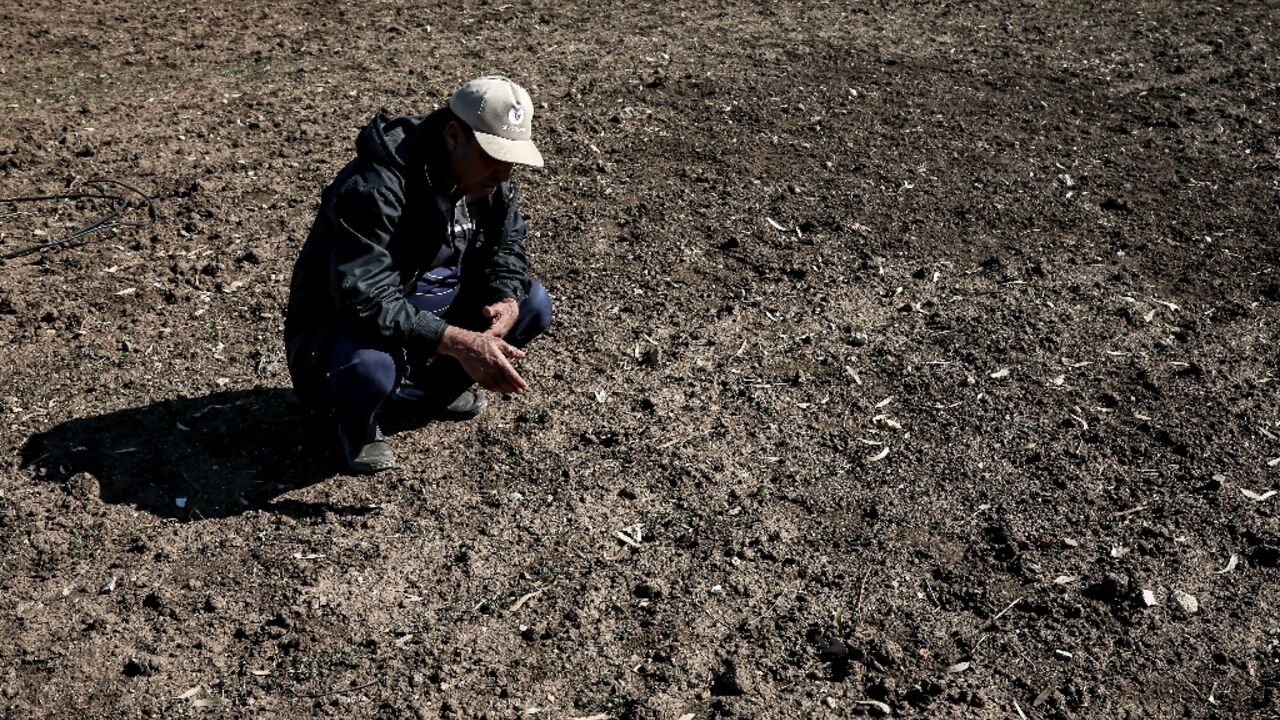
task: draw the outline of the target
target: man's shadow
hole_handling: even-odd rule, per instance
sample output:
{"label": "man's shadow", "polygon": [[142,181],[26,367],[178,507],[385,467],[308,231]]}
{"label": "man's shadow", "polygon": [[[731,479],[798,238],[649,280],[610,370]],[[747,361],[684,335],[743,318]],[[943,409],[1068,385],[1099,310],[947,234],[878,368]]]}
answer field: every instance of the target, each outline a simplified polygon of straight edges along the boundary
{"label": "man's shadow", "polygon": [[31,437],[21,450],[22,464],[49,481],[63,483],[84,472],[96,479],[75,478],[73,492],[99,492],[102,502],[132,505],[161,517],[194,520],[232,516],[255,509],[298,517],[369,512],[367,508],[277,499],[281,494],[331,478],[338,469],[332,451],[318,440],[290,390],[277,387],[215,393],[204,397],[166,400],[143,407],[68,421]]}

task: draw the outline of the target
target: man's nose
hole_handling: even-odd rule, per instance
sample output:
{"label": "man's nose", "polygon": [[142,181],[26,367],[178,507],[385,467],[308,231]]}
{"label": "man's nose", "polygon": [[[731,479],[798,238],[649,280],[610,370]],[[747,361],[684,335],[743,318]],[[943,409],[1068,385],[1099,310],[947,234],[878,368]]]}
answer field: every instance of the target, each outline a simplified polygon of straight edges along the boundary
{"label": "man's nose", "polygon": [[514,166],[512,163],[506,162],[499,162],[495,170],[495,177],[501,182],[506,182],[512,177]]}

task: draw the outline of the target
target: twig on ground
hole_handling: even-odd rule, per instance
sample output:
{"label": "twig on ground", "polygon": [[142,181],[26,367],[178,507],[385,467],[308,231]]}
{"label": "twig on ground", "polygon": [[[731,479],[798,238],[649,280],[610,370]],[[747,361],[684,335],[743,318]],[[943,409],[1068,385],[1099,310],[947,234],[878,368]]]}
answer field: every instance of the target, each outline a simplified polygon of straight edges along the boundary
{"label": "twig on ground", "polygon": [[312,699],[337,694],[342,694],[354,692],[368,688],[381,683],[381,679],[376,679],[365,684],[353,687],[333,690],[315,694],[302,694],[294,693],[294,697]]}
{"label": "twig on ground", "polygon": [[545,590],[542,588],[527,593],[519,598],[509,609],[510,612],[514,612],[518,610],[529,600],[541,594]]}
{"label": "twig on ground", "polygon": [[860,581],[854,609],[853,618],[854,623],[853,628],[855,633],[859,629],[862,619],[862,607],[865,585],[871,571],[869,567],[864,573]]}
{"label": "twig on ground", "polygon": [[1010,603],[1009,605],[994,616],[992,618],[990,622],[994,623],[1001,617],[1018,604],[1024,598],[1020,596]]}

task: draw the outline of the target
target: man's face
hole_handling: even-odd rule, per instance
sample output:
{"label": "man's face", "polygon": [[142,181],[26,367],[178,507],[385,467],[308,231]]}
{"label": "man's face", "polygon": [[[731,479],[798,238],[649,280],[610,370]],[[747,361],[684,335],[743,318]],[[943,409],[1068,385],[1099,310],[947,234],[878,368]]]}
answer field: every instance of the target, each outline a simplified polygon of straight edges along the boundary
{"label": "man's face", "polygon": [[452,179],[457,188],[468,196],[485,196],[497,189],[499,185],[512,177],[513,163],[496,160],[485,153],[479,144],[456,120],[448,124],[445,129],[446,146],[450,157]]}

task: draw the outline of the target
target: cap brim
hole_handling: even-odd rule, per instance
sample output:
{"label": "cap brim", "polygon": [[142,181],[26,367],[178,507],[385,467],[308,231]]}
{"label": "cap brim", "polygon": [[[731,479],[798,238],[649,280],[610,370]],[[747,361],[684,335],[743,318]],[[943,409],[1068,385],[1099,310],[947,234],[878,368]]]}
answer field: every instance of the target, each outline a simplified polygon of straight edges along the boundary
{"label": "cap brim", "polygon": [[544,167],[543,157],[531,140],[511,140],[494,135],[475,131],[475,136],[484,152],[496,160],[535,167]]}

